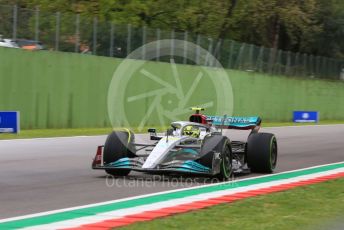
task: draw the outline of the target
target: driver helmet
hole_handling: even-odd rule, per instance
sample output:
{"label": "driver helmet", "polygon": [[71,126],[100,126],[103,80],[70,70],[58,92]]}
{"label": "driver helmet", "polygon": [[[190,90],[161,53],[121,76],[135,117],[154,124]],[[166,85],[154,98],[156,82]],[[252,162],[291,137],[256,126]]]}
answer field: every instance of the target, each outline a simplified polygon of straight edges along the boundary
{"label": "driver helmet", "polygon": [[198,128],[191,125],[187,126],[186,126],[183,131],[183,135],[191,136],[192,137],[199,138],[200,134],[200,130]]}

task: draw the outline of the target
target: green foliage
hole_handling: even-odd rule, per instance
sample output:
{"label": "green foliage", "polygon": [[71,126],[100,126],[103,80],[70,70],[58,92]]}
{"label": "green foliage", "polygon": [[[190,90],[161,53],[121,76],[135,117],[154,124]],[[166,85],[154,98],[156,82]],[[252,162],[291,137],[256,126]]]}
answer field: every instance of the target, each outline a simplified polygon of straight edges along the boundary
{"label": "green foliage", "polygon": [[[320,9],[318,13],[317,18],[323,25],[323,29],[322,33],[318,34],[314,42],[312,47],[312,51],[318,55],[331,56],[333,57],[344,58],[344,5],[344,1],[340,0],[318,0]],[[322,49],[318,49],[319,46]]]}
{"label": "green foliage", "polygon": [[344,1],[339,0],[233,0],[105,0],[14,0],[2,0],[1,4],[17,4],[22,7],[34,8],[38,5],[41,11],[78,13],[82,16],[91,18],[95,16],[101,21],[109,21],[118,24],[131,24],[138,27],[143,26],[165,30],[187,31],[198,34],[203,34],[215,38],[227,38],[249,43],[298,52],[305,52],[317,55],[322,55],[339,58],[344,58]]}
{"label": "green foliage", "polygon": [[181,229],[185,228],[193,230],[223,229],[242,230],[288,230],[292,229],[305,230],[316,229],[314,230],[335,229],[343,229],[343,216],[344,206],[342,205],[344,201],[344,192],[343,194],[344,179],[336,179],[338,180],[329,181],[318,184],[301,187],[286,191],[246,199],[231,203],[218,205],[204,209],[157,219],[149,221],[138,222],[121,228],[121,230],[134,230],[149,229],[153,230],[168,229]]}

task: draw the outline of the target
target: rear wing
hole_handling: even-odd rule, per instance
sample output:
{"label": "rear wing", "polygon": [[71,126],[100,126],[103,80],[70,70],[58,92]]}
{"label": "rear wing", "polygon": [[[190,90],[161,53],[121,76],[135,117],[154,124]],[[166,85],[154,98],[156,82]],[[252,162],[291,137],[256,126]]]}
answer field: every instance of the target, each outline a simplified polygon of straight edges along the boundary
{"label": "rear wing", "polygon": [[207,120],[211,120],[212,124],[217,127],[225,129],[236,129],[247,130],[252,129],[259,128],[261,124],[261,118],[259,117],[237,117],[217,116],[208,116],[207,114]]}

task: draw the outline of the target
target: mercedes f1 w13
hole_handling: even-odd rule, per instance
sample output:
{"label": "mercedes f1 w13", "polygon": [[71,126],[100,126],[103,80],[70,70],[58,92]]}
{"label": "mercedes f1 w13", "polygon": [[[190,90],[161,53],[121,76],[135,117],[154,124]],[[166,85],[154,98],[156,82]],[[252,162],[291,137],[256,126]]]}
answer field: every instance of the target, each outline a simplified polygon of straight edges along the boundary
{"label": "mercedes f1 w13", "polygon": [[[190,116],[189,121],[177,121],[171,123],[171,129],[168,129],[165,135],[158,136],[155,129],[149,129],[151,144],[136,143],[135,138],[133,133],[127,129],[114,131],[108,136],[104,145],[98,147],[97,152],[92,164],[92,168],[105,170],[109,174],[116,176],[123,176],[127,175],[132,171],[137,171],[154,174],[197,174],[212,177],[216,177],[222,180],[226,180],[230,177],[232,173],[247,173],[251,172],[268,173],[272,173],[276,166],[277,158],[277,144],[276,137],[270,133],[259,133],[261,121],[260,117],[243,117],[209,116],[199,113],[204,109],[200,108],[193,108],[196,112]],[[222,129],[230,129],[251,130],[246,142],[231,140],[222,134]],[[145,150],[146,154],[137,154],[138,152]]]}

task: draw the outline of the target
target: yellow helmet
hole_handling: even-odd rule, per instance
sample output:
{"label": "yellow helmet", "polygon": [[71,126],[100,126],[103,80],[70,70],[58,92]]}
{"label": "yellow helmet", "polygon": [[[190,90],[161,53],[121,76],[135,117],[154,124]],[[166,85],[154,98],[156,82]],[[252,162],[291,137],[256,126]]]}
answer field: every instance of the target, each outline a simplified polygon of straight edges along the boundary
{"label": "yellow helmet", "polygon": [[183,135],[185,135],[197,138],[200,136],[200,130],[197,128],[191,125],[187,126],[183,129]]}

